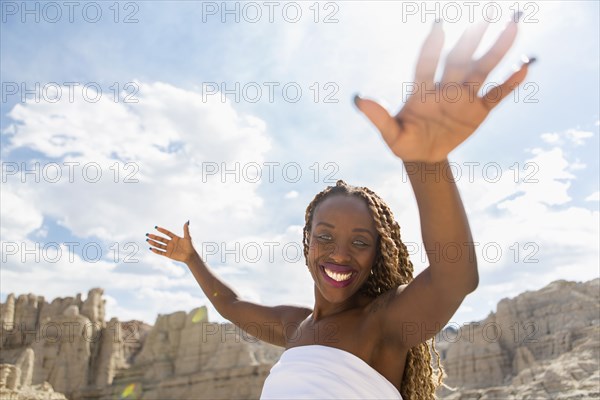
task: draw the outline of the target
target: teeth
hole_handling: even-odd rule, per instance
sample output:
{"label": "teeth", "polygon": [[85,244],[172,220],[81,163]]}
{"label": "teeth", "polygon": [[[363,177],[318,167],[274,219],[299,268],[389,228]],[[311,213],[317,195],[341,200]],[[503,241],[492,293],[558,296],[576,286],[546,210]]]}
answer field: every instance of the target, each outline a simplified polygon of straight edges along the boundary
{"label": "teeth", "polygon": [[343,274],[336,272],[330,270],[326,268],[324,268],[325,273],[331,278],[339,282],[347,280],[352,275],[351,271],[350,273]]}

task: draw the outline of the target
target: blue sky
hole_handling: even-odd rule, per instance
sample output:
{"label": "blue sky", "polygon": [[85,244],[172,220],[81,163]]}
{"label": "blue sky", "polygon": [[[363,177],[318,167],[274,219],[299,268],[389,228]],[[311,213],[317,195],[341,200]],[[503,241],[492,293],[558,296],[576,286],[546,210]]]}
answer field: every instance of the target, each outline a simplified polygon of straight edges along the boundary
{"label": "blue sky", "polygon": [[[398,111],[410,85],[417,52],[436,15],[445,19],[446,53],[470,21],[467,2],[429,3],[428,14],[419,2],[278,2],[269,21],[269,9],[261,2],[227,4],[240,12],[221,17],[221,2],[172,1],[78,2],[70,21],[68,6],[59,1],[54,9],[37,2],[27,2],[28,14],[19,2],[2,2],[1,47],[2,268],[0,274],[0,301],[10,294],[36,293],[49,299],[84,294],[93,287],[103,287],[107,301],[107,316],[153,322],[158,315],[208,304],[187,267],[149,253],[143,235],[158,224],[181,234],[182,224],[190,218],[193,241],[217,273],[248,299],[269,304],[292,303],[312,306],[313,286],[299,251],[305,208],[315,194],[338,179],[373,189],[388,202],[400,224],[417,273],[427,265],[422,249],[416,204],[399,159],[390,153],[376,130],[351,104],[354,93],[380,100],[391,111]],[[556,279],[583,281],[598,277],[599,205],[599,105],[598,2],[554,2],[476,3],[472,10],[475,21],[484,18],[483,10],[499,9],[476,55],[487,49],[517,5],[525,13],[515,45],[487,81],[498,82],[507,76],[523,54],[538,57],[523,87],[497,107],[476,134],[450,155],[478,249],[480,284],[451,319],[458,324],[484,318],[502,298],[537,289]],[[239,175],[222,173],[239,164]],[[209,306],[210,319],[224,320]],[[37,100],[31,91],[37,84],[42,92]],[[214,88],[225,89],[224,100]],[[23,167],[40,173],[23,174]]]}

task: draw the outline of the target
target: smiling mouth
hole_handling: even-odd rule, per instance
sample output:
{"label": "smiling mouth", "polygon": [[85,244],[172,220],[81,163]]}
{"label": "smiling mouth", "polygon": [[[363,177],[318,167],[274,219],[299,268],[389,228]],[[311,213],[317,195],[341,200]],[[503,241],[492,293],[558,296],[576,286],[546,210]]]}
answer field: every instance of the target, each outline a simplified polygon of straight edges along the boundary
{"label": "smiling mouth", "polygon": [[320,268],[326,281],[335,287],[344,287],[350,284],[354,279],[357,274],[357,272],[350,270],[346,272],[335,271],[323,265],[320,265]]}

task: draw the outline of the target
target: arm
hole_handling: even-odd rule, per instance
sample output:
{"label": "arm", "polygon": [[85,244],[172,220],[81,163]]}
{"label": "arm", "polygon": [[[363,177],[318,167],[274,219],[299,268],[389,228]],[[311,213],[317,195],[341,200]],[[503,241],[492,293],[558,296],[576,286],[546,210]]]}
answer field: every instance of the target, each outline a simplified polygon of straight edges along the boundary
{"label": "arm", "polygon": [[385,335],[400,340],[406,347],[412,347],[431,338],[445,326],[467,295],[476,289],[479,280],[473,242],[466,214],[457,188],[453,179],[448,179],[447,174],[442,178],[431,171],[441,171],[447,161],[436,163],[407,163],[408,175],[415,194],[419,210],[423,241],[430,265],[407,285],[393,292],[382,316],[382,324]]}
{"label": "arm", "polygon": [[[400,342],[407,347],[413,347],[429,339],[442,329],[456,311],[465,297],[478,286],[477,262],[474,254],[471,233],[461,199],[454,181],[446,169],[448,154],[474,133],[495,106],[525,79],[530,61],[526,62],[503,83],[497,86],[482,97],[476,94],[488,75],[510,48],[516,36],[517,24],[511,21],[488,52],[476,61],[471,59],[487,26],[481,23],[467,30],[447,57],[441,83],[433,83],[445,35],[440,24],[436,24],[425,41],[418,60],[415,78],[418,91],[409,98],[398,114],[392,117],[382,106],[371,100],[357,98],[357,106],[381,132],[383,138],[394,154],[403,160],[418,204],[424,244],[431,264],[411,282],[383,295],[380,301],[383,307],[378,307],[383,335],[388,339]],[[446,83],[462,89],[461,98],[446,99],[441,89]],[[457,248],[461,252],[441,251],[444,249]]]}
{"label": "arm", "polygon": [[[430,261],[429,274],[432,284],[452,298],[461,298],[475,290],[478,284],[477,263],[470,228],[460,195],[450,171],[447,160],[437,163],[407,163],[408,175],[417,201],[420,217],[423,242]],[[441,171],[447,171],[441,179]]]}
{"label": "arm", "polygon": [[169,238],[151,234],[147,234],[147,240],[154,248],[149,249],[155,253],[186,264],[194,276],[206,296],[221,315],[232,322],[241,329],[263,341],[280,346],[286,346],[286,333],[284,328],[290,323],[305,318],[311,311],[303,307],[285,306],[270,307],[244,301],[240,298],[237,293],[215,275],[205,263],[193,247],[189,231],[189,223],[185,223],[184,228],[184,238],[180,237],[161,227],[155,228]]}

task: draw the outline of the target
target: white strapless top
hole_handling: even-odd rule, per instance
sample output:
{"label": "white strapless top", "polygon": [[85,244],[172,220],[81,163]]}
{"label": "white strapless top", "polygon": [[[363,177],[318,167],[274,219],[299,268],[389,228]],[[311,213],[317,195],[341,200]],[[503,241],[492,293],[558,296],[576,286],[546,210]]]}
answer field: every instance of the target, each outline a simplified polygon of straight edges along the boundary
{"label": "white strapless top", "polygon": [[395,386],[363,360],[349,352],[336,348],[320,345],[308,345],[291,348],[283,352],[279,360],[271,369],[262,389],[261,400],[272,399],[387,399],[402,400],[402,396]]}

